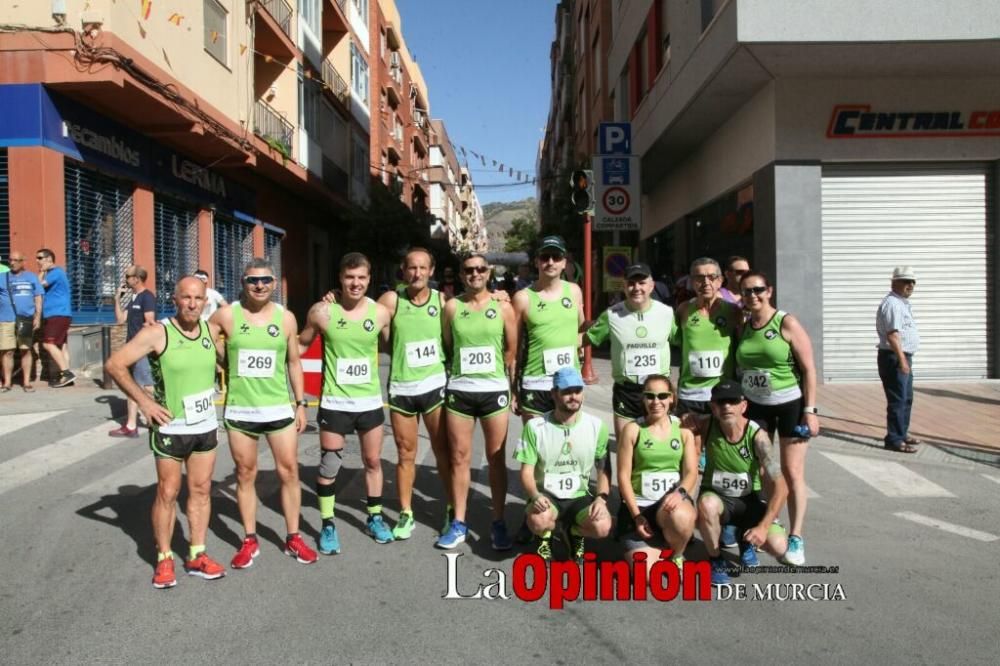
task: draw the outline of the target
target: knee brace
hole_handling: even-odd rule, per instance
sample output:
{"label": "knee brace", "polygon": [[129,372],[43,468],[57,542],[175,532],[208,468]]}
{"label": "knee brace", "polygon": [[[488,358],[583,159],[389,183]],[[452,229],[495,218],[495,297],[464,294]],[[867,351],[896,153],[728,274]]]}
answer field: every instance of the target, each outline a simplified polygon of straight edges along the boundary
{"label": "knee brace", "polygon": [[321,454],[320,463],[318,472],[320,476],[326,479],[335,479],[342,466],[342,454],[341,450],[328,450],[322,449]]}

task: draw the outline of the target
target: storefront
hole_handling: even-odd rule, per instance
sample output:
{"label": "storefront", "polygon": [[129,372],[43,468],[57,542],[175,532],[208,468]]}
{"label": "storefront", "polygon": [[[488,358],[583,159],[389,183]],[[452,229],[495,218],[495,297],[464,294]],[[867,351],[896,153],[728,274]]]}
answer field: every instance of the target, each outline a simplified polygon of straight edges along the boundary
{"label": "storefront", "polygon": [[[208,269],[216,287],[228,300],[237,297],[242,267],[256,254],[280,258],[282,230],[269,225],[267,231],[256,215],[256,198],[251,189],[191,160],[147,136],[141,135],[40,85],[0,85],[0,146],[13,147],[2,155],[27,147],[44,150],[43,161],[62,171],[62,211],[51,211],[41,230],[18,229],[18,220],[10,220],[10,235],[14,241],[58,248],[56,262],[65,265],[71,285],[74,324],[105,322],[113,320],[113,300],[125,267],[133,262],[143,265],[150,273],[161,313],[171,312],[170,294],[177,279],[199,268]],[[31,197],[33,192],[17,189],[46,187],[26,178],[10,179],[10,197]],[[2,175],[9,159],[0,161],[0,182],[6,182]],[[0,224],[6,224],[3,202],[0,198]]]}
{"label": "storefront", "polygon": [[998,208],[996,204],[1000,170],[1000,89],[983,81],[923,78],[904,80],[776,80],[766,85],[701,142],[690,155],[645,193],[643,241],[646,253],[678,268],[703,253],[722,261],[731,254],[743,254],[775,281],[777,306],[796,315],[811,333],[822,381],[876,380],[874,318],[879,301],[889,291],[892,268],[910,264],[919,276],[912,302],[922,338],[918,366],[920,378],[967,379],[997,376],[998,318]]}

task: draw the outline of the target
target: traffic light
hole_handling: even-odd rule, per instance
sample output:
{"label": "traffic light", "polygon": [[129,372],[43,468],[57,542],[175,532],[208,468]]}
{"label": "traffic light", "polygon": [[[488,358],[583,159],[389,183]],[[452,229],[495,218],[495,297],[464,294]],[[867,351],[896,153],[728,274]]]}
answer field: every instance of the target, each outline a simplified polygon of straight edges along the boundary
{"label": "traffic light", "polygon": [[573,172],[571,179],[571,201],[576,212],[582,214],[594,212],[594,201],[593,172],[589,170],[577,170]]}

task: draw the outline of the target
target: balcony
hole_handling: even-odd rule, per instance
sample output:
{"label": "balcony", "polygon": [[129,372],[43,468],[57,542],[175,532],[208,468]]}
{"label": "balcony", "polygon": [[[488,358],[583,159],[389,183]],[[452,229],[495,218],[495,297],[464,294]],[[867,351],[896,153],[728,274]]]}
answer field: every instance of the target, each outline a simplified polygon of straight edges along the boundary
{"label": "balcony", "polygon": [[294,10],[287,0],[261,0],[254,5],[256,15],[255,48],[262,53],[270,56],[283,64],[287,64],[297,57],[298,49],[295,44],[294,23]]}
{"label": "balcony", "polygon": [[325,7],[323,7],[322,15],[323,27],[323,32],[347,33],[349,29],[348,16],[347,0],[324,0]]}
{"label": "balcony", "polygon": [[322,78],[326,86],[336,99],[337,99],[349,109],[350,88],[346,80],[341,76],[333,65],[329,60],[324,60],[322,66]]}
{"label": "balcony", "polygon": [[291,159],[293,142],[294,127],[274,109],[265,102],[258,100],[255,105],[254,124],[254,132],[262,138],[269,146],[280,154],[286,160]]}

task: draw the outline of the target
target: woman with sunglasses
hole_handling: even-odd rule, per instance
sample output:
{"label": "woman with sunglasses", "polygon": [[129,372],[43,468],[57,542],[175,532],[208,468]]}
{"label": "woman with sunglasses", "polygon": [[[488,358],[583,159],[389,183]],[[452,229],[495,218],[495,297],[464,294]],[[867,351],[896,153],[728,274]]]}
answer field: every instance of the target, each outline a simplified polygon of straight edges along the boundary
{"label": "woman with sunglasses", "polygon": [[765,275],[759,272],[750,272],[743,276],[740,283],[744,310],[749,313],[736,352],[736,360],[741,377],[743,391],[749,402],[747,417],[759,423],[771,436],[777,430],[780,440],[782,472],[789,487],[788,507],[791,524],[787,551],[783,559],[788,564],[798,566],[805,564],[804,543],[801,537],[808,498],[804,470],[809,437],[817,435],[819,430],[816,402],[816,372],[811,342],[808,334],[796,318],[771,305],[773,290]]}
{"label": "woman with sunglasses", "polygon": [[673,551],[673,560],[679,567],[682,563],[684,550],[693,533],[697,514],[692,494],[698,481],[698,460],[693,433],[681,427],[679,419],[670,413],[674,403],[674,387],[667,377],[657,374],[645,378],[642,388],[645,417],[624,426],[617,454],[618,478],[621,499],[619,523],[624,534],[621,540],[630,557],[639,552],[647,553],[647,566],[651,567],[658,559],[661,550],[668,547]]}
{"label": "woman with sunglasses", "polygon": [[517,326],[514,311],[510,303],[498,300],[487,289],[490,267],[483,254],[471,254],[461,263],[461,277],[466,289],[462,295],[447,302],[444,309],[442,338],[450,359],[450,376],[446,393],[446,427],[451,458],[454,517],[449,527],[436,543],[438,548],[453,549],[465,541],[467,536],[466,511],[471,475],[470,469],[472,441],[476,419],[480,421],[484,435],[492,498],[493,520],[491,527],[491,543],[494,550],[508,550],[513,546],[504,522],[504,507],[508,484],[505,452],[510,400],[510,380],[514,375],[517,344]]}

